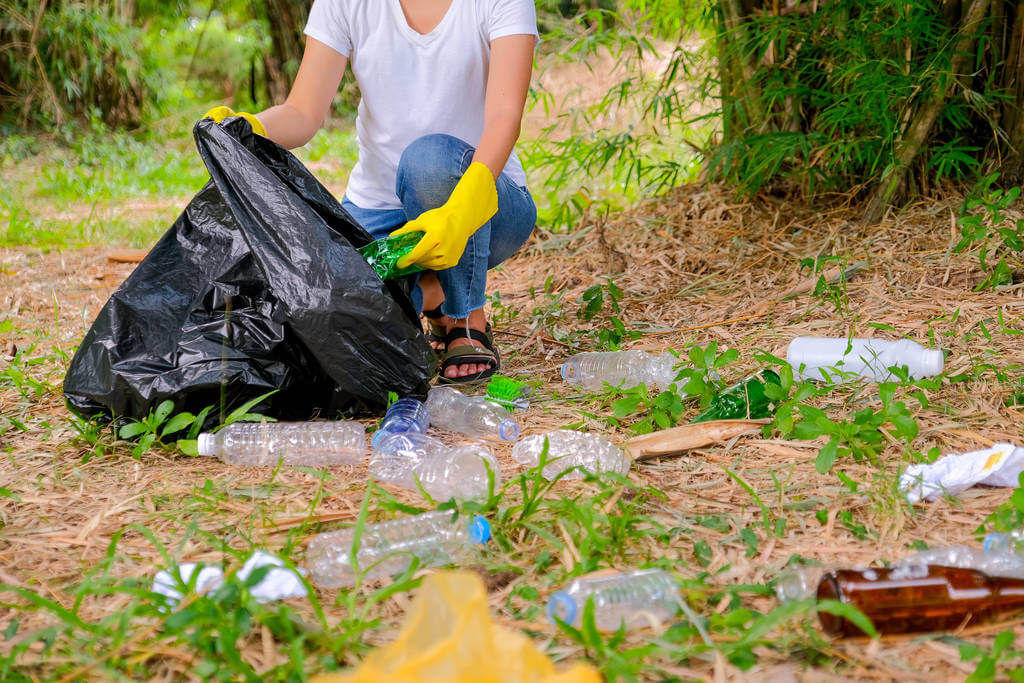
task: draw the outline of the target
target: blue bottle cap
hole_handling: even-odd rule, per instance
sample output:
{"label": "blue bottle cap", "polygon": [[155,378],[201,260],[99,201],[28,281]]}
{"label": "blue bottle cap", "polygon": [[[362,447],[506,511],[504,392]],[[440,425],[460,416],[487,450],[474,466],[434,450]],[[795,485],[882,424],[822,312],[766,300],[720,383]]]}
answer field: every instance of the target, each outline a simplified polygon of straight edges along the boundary
{"label": "blue bottle cap", "polygon": [[482,544],[490,540],[491,536],[491,531],[489,523],[485,517],[477,516],[470,522],[469,529],[470,540],[474,543]]}
{"label": "blue bottle cap", "polygon": [[983,544],[983,549],[985,553],[996,552],[1005,549],[1007,539],[1006,534],[991,532],[985,538]]}
{"label": "blue bottle cap", "polygon": [[503,420],[499,428],[499,435],[503,440],[510,441],[515,440],[519,434],[519,427],[515,420],[507,419]]}
{"label": "blue bottle cap", "polygon": [[546,614],[549,620],[554,624],[556,623],[555,617],[568,624],[572,624],[575,618],[577,610],[577,606],[575,600],[564,591],[558,591],[549,598],[546,609]]}

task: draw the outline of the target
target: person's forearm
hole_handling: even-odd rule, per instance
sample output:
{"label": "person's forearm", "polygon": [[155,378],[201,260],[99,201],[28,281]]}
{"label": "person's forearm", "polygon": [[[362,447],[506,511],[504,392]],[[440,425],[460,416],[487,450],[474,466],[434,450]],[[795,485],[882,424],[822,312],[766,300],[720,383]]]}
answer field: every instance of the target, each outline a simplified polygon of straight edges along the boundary
{"label": "person's forearm", "polygon": [[509,111],[494,115],[485,122],[484,130],[474,154],[473,161],[485,164],[491,171],[495,180],[500,175],[510,155],[519,136],[521,128],[522,111]]}
{"label": "person's forearm", "polygon": [[286,102],[263,111],[257,115],[267,131],[267,137],[283,147],[291,149],[304,145],[314,136],[321,126],[322,122],[313,120],[297,108]]}

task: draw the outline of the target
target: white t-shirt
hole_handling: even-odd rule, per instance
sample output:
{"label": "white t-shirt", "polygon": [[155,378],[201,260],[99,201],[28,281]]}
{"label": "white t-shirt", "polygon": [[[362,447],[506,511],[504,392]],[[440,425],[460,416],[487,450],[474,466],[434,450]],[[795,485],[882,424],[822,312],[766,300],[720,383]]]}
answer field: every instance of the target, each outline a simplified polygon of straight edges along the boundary
{"label": "white t-shirt", "polygon": [[[359,159],[349,178],[345,195],[360,208],[402,208],[394,189],[399,158],[409,143],[426,134],[441,133],[452,135],[476,147],[483,132],[485,91],[490,57],[490,40],[517,34],[537,35],[534,0],[453,0],[441,22],[429,34],[418,34],[408,24],[399,0],[314,0],[305,33],[349,58],[362,98],[358,107],[356,124]],[[513,151],[503,171],[519,185],[526,185],[524,169]]]}

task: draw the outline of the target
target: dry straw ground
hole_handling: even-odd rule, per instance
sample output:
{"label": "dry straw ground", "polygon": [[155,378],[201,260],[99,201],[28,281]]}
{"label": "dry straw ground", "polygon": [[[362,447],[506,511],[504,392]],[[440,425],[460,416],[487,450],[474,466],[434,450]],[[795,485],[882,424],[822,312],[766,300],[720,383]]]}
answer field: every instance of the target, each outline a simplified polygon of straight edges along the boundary
{"label": "dry straw ground", "polygon": [[[538,401],[520,420],[527,434],[581,421],[618,441],[630,435],[599,418],[608,412],[606,401],[568,400],[558,369],[569,353],[563,340],[567,331],[608,325],[605,313],[583,323],[574,314],[580,293],[610,275],[625,294],[620,315],[627,328],[648,333],[631,347],[658,350],[715,342],[740,351],[742,360],[726,371],[733,378],[755,369],[755,348],[780,355],[795,335],[896,335],[934,342],[947,351],[948,374],[968,373],[984,364],[1011,370],[1024,362],[1021,284],[979,294],[971,289],[982,277],[974,254],[954,254],[956,200],[920,202],[875,228],[859,226],[856,211],[841,204],[810,207],[764,198],[746,204],[716,188],[687,187],[607,220],[585,218],[572,234],[541,236],[493,275],[491,289],[500,292],[496,331],[508,373],[542,381]],[[82,460],[89,451],[69,425],[59,388],[64,368],[58,358],[25,369],[44,384],[38,394],[0,385],[0,412],[27,427],[7,429],[0,458],[0,583],[26,589],[71,608],[71,590],[90,567],[102,562],[112,538],[121,533],[111,572],[118,577],[149,577],[165,563],[143,526],[181,561],[238,561],[224,547],[279,549],[293,528],[311,521],[352,522],[357,516],[367,479],[365,468],[331,470],[326,480],[300,470],[265,473],[154,450],[134,460],[122,444],[101,457]],[[892,491],[895,476],[909,457],[894,438],[876,463],[839,461],[831,474],[816,473],[813,460],[821,443],[745,437],[723,445],[639,465],[629,475],[635,483],[658,487],[667,497],[643,512],[680,533],[663,544],[633,552],[671,560],[680,578],[710,570],[713,585],[763,584],[774,577],[793,554],[840,566],[895,560],[916,540],[931,546],[973,541],[973,532],[1009,496],[1008,490],[975,488],[957,497],[909,508]],[[14,322],[4,335],[3,363],[39,339],[31,357],[74,348],[106,298],[133,268],[110,262],[104,249],[0,251],[0,309]],[[664,674],[685,678],[960,680],[974,669],[947,638],[893,638],[828,644],[817,661],[789,657],[785,648],[757,647],[758,663],[744,673],[720,656],[657,662]],[[998,441],[1020,441],[1020,409],[1004,406],[1008,386],[993,371],[928,392],[928,410],[908,402],[921,430],[913,450],[969,451]],[[562,658],[582,655],[539,617],[528,624],[517,621],[508,606],[523,603],[516,586],[538,586],[542,601],[551,589],[551,580],[533,570],[538,551],[552,552],[554,570],[569,570],[580,552],[565,532],[559,548],[522,534],[508,556],[489,559],[524,571],[491,576],[491,605],[499,621],[533,629]],[[150,645],[156,625],[140,622],[113,652],[60,649],[45,655],[39,642],[19,659],[25,673],[45,679],[56,669],[95,678],[98,660],[136,654],[163,678],[175,678],[194,663],[187,648]],[[864,267],[847,284],[846,301],[841,313],[827,298],[804,294],[776,301],[808,277],[799,259],[837,254]],[[22,611],[23,598],[0,592],[0,632],[19,620],[17,635],[0,641],[0,653],[53,621],[52,613]],[[265,628],[241,644],[246,659],[260,671],[286,657]],[[838,419],[866,405],[878,407],[877,391],[838,392],[818,403]],[[373,612],[383,623],[366,636],[370,643],[388,641],[408,601],[398,593]],[[77,610],[86,622],[117,612],[131,595],[91,596]],[[787,520],[781,539],[768,534],[761,525],[763,510],[728,471],[748,482],[773,516]],[[973,627],[959,636],[987,648],[1006,623]],[[811,616],[783,624],[775,632],[780,641],[813,626]],[[496,446],[506,479],[518,473],[506,446]],[[330,623],[346,618],[345,610],[320,593]],[[765,612],[772,599],[743,593],[743,605]],[[706,568],[698,564],[693,545],[704,540],[712,552]],[[561,482],[555,492],[578,495],[593,484]],[[738,536],[745,527],[758,536],[756,554]],[[699,515],[728,521],[714,530],[694,522]],[[704,614],[729,608],[728,602],[695,605]],[[418,495],[394,489],[399,500],[421,505]],[[841,471],[859,486],[855,493],[835,474]],[[560,320],[551,302],[560,296],[564,306]],[[633,645],[653,636],[645,632],[629,636]],[[297,609],[308,613],[306,602],[293,601]]]}

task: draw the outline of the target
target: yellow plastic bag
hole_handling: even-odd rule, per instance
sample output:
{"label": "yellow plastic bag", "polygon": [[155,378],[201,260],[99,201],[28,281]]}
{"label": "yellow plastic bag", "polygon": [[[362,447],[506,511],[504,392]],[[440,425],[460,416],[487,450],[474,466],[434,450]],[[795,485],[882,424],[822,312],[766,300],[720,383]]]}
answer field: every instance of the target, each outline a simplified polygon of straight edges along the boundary
{"label": "yellow plastic bag", "polygon": [[440,681],[455,683],[600,683],[601,677],[591,665],[578,663],[562,673],[556,673],[553,664],[524,634],[495,625],[489,615],[483,582],[475,573],[454,571],[432,573],[425,578],[416,596],[401,634],[394,643],[371,652],[357,669],[347,674],[322,675],[314,679],[314,683],[421,683]]}

